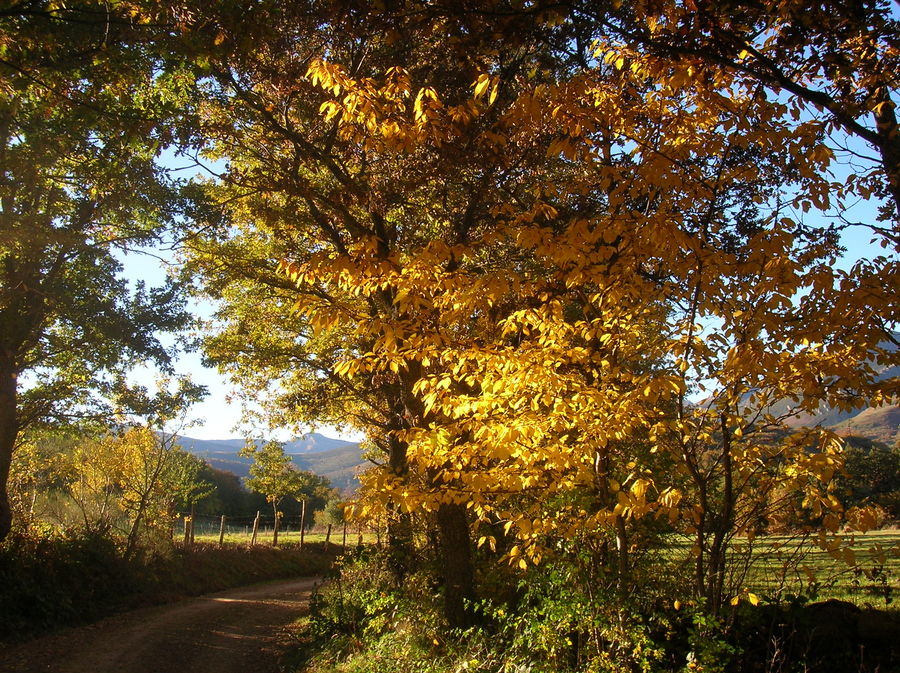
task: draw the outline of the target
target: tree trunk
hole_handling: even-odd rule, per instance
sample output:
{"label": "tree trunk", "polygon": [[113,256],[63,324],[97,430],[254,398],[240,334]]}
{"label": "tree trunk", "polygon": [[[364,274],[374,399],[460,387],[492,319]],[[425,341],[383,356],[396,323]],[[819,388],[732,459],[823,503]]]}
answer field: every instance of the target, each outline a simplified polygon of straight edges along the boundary
{"label": "tree trunk", "polygon": [[627,531],[624,518],[620,515],[615,515],[615,521],[617,560],[617,588],[620,594],[624,594],[630,584],[629,579],[630,570],[629,553],[629,544]]}
{"label": "tree trunk", "polygon": [[279,523],[279,519],[277,507],[277,504],[273,504],[274,519],[273,530],[273,546],[277,546],[278,542]]}
{"label": "tree trunk", "polygon": [[710,549],[708,565],[707,592],[708,608],[718,615],[725,597],[723,594],[726,580],[728,537],[733,524],[735,499],[733,481],[732,444],[732,430],[728,427],[726,414],[722,414],[720,420],[722,436],[722,450],[723,490],[721,511],[713,520],[714,526],[712,543]]}
{"label": "tree trunk", "polygon": [[[398,586],[402,586],[406,576],[412,568],[413,557],[412,546],[413,536],[411,515],[407,512],[402,512],[400,508],[389,504],[388,509],[388,556],[390,569]],[[391,436],[389,440],[389,466],[392,474],[402,479],[406,478],[408,473],[407,450],[407,444]]]}
{"label": "tree trunk", "polygon": [[[146,497],[142,495],[135,518],[130,529],[126,545],[125,558],[132,559],[137,548],[140,529],[143,521],[143,517],[147,506]],[[193,542],[192,538],[190,541]]]}
{"label": "tree trunk", "polygon": [[474,571],[468,521],[465,506],[461,504],[441,504],[437,512],[437,521],[440,534],[442,550],[440,561],[444,582],[444,611],[446,620],[451,628],[463,628],[473,625],[473,614],[469,606],[475,597],[474,586]]}
{"label": "tree trunk", "polygon": [[900,134],[898,134],[898,123],[895,110],[886,86],[881,86],[876,89],[875,95],[878,105],[873,115],[876,123],[876,132],[878,136],[879,144],[878,148],[881,155],[883,168],[887,177],[888,191],[894,202],[896,219],[900,220]]}
{"label": "tree trunk", "polygon": [[252,535],[250,545],[252,547],[255,545],[257,537],[260,519],[260,513],[261,512],[257,511],[253,524],[252,531]]}
{"label": "tree trunk", "polygon": [[0,541],[4,540],[11,529],[12,521],[12,514],[7,489],[11,465],[11,461],[19,430],[17,411],[17,373],[8,357],[0,356]]}
{"label": "tree trunk", "polygon": [[301,500],[300,533],[300,542],[299,549],[302,550],[304,545],[305,532],[306,522],[306,507],[307,501],[305,498]]}

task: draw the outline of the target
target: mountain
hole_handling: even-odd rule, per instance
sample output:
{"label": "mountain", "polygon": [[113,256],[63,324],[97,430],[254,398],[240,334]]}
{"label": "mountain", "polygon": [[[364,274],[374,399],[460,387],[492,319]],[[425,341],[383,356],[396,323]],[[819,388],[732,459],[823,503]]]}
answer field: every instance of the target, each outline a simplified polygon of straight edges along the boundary
{"label": "mountain", "polygon": [[863,437],[877,441],[893,447],[900,434],[900,406],[893,406],[869,407],[852,417],[842,421],[833,426],[834,430],[841,435],[851,435]]}
{"label": "mountain", "polygon": [[[892,446],[896,440],[900,426],[900,406],[896,405],[877,407],[866,407],[849,411],[824,406],[815,414],[799,414],[785,420],[785,424],[791,428],[816,427],[830,428],[842,436],[852,435],[877,441]],[[777,416],[784,413],[790,408],[789,403],[785,402],[770,406],[770,412]]]}
{"label": "mountain", "polygon": [[[360,444],[326,437],[317,433],[311,433],[284,443],[286,454],[290,456],[294,465],[298,468],[328,478],[332,486],[342,491],[354,491],[360,486],[356,475],[369,465],[362,457]],[[249,468],[253,461],[238,454],[245,445],[245,439],[204,440],[187,437],[178,437],[178,444],[187,451],[204,459],[214,468],[234,473],[243,479],[249,476]]]}
{"label": "mountain", "polygon": [[[785,420],[785,425],[795,428],[819,426],[832,429],[839,434],[845,436],[852,435],[884,443],[892,447],[900,432],[900,406],[895,404],[878,407],[866,407],[848,411],[822,405],[814,414],[799,414]],[[877,373],[876,380],[881,381],[897,378],[900,374],[900,366],[881,366],[871,363]],[[774,416],[781,416],[789,412],[795,404],[787,399],[772,404],[767,410]],[[879,346],[890,352],[896,352],[900,333],[894,333],[892,342],[884,341]]]}
{"label": "mountain", "polygon": [[363,451],[358,443],[346,443],[336,448],[293,456],[293,461],[299,468],[328,478],[332,486],[342,491],[354,491],[359,488],[358,475],[372,464],[363,459]]}
{"label": "mountain", "polygon": [[[327,451],[353,444],[353,442],[330,438],[318,433],[310,433],[301,437],[284,442],[285,453],[289,455],[295,455]],[[203,440],[187,437],[179,437],[179,442],[184,449],[200,456],[205,452],[217,453],[221,452],[232,453],[238,453],[247,443],[244,439]],[[257,440],[257,444],[262,444],[261,440]]]}

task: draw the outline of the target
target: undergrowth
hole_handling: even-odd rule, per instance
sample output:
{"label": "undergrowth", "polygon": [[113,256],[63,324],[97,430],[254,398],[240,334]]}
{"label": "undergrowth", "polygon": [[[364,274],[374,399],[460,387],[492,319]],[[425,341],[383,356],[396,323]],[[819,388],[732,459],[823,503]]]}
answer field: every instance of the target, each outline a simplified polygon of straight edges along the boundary
{"label": "undergrowth", "polygon": [[290,670],[306,673],[457,673],[472,671],[487,673],[808,673],[874,673],[900,669],[900,620],[895,613],[863,608],[839,601],[812,603],[803,599],[784,604],[753,605],[745,601],[718,619],[678,589],[683,585],[675,573],[632,577],[630,584],[615,583],[606,569],[568,560],[547,563],[524,574],[494,568],[479,577],[483,597],[470,607],[473,626],[464,630],[449,630],[442,618],[439,584],[426,568],[411,574],[398,586],[383,555],[369,548],[343,558],[340,567],[312,600],[310,615],[301,622],[289,658]]}
{"label": "undergrowth", "polygon": [[258,546],[252,548],[198,544],[188,550],[172,544],[147,550],[131,559],[124,558],[122,541],[110,536],[77,529],[61,529],[47,526],[32,530],[28,535],[12,533],[0,546],[0,641],[19,640],[57,627],[90,622],[117,611],[268,580],[327,573],[335,556],[322,553],[321,545],[308,545],[302,553],[293,547],[277,548]]}

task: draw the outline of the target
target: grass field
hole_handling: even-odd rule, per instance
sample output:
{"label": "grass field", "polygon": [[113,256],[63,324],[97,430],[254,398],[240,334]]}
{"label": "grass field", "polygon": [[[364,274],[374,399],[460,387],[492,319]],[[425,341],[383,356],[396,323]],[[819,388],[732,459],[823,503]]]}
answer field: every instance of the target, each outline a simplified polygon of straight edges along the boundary
{"label": "grass field", "polygon": [[[794,596],[805,595],[816,600],[837,599],[852,602],[860,606],[900,608],[900,530],[892,529],[860,534],[842,539],[853,552],[856,565],[848,565],[846,552],[832,554],[820,548],[814,540],[795,536],[770,536],[758,538],[749,546],[741,541],[734,545],[731,566],[735,574],[730,585],[748,589],[766,600],[784,600]],[[225,545],[249,545],[251,540],[250,526],[227,526],[224,541]],[[195,532],[195,540],[204,543],[219,543],[218,526],[204,525]],[[279,532],[279,545],[290,546],[299,545],[300,531],[288,529]],[[691,543],[683,538],[672,543],[673,556],[686,558]],[[272,528],[259,528],[256,544],[268,546],[272,541]],[[326,531],[317,529],[305,534],[304,541],[311,543],[326,541]],[[347,528],[346,547],[354,547],[360,543],[360,533],[354,528]],[[337,528],[330,534],[330,545],[343,545],[343,529]],[[376,534],[367,531],[362,534],[362,544],[376,544]],[[175,538],[180,539],[181,531],[176,529]]]}
{"label": "grass field", "polygon": [[[900,530],[890,529],[839,538],[841,544],[853,553],[836,549],[832,552],[819,547],[815,539],[798,536],[760,536],[751,544],[738,540],[732,545],[729,566],[731,575],[727,585],[740,590],[747,589],[765,600],[779,601],[802,595],[814,600],[839,599],[862,606],[900,608]],[[681,538],[670,543],[671,559],[689,562],[692,540]]]}
{"label": "grass field", "polygon": [[[791,595],[810,594],[821,600],[831,598],[853,602],[861,606],[890,607],[900,598],[900,530],[883,530],[841,539],[852,554],[838,550],[831,552],[820,548],[813,540],[773,536],[757,540],[750,552],[746,582],[750,590],[771,598],[784,598]],[[746,554],[747,550],[737,546],[736,554]]]}
{"label": "grass field", "polygon": [[[226,527],[226,531],[223,541],[225,545],[249,545],[253,536],[249,528],[239,527]],[[219,543],[219,533],[218,529],[207,528],[195,531],[195,541],[206,543]],[[289,530],[279,530],[279,545],[295,545],[300,543],[300,535],[299,530]],[[260,528],[257,534],[256,545],[272,545],[272,528]],[[326,541],[326,530],[316,530],[308,531],[304,536],[304,541],[309,543]],[[355,546],[359,544],[360,536],[356,530],[347,529],[346,546]],[[341,529],[332,530],[329,540],[331,545],[343,545],[343,533]],[[373,544],[377,542],[376,536],[371,533],[362,533],[362,544]],[[175,539],[180,540],[183,533],[177,530],[175,534]]]}

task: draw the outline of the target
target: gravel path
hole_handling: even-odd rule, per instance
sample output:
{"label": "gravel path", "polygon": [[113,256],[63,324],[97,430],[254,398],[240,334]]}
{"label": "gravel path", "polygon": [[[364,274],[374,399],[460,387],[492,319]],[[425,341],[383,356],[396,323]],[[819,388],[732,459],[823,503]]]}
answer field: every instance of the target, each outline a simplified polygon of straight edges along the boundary
{"label": "gravel path", "polygon": [[0,672],[10,673],[279,673],[277,662],[279,642],[286,626],[307,610],[310,593],[318,580],[313,577],[241,588],[204,596],[169,605],[151,607],[120,614],[85,627],[73,628],[20,644],[0,653]]}

